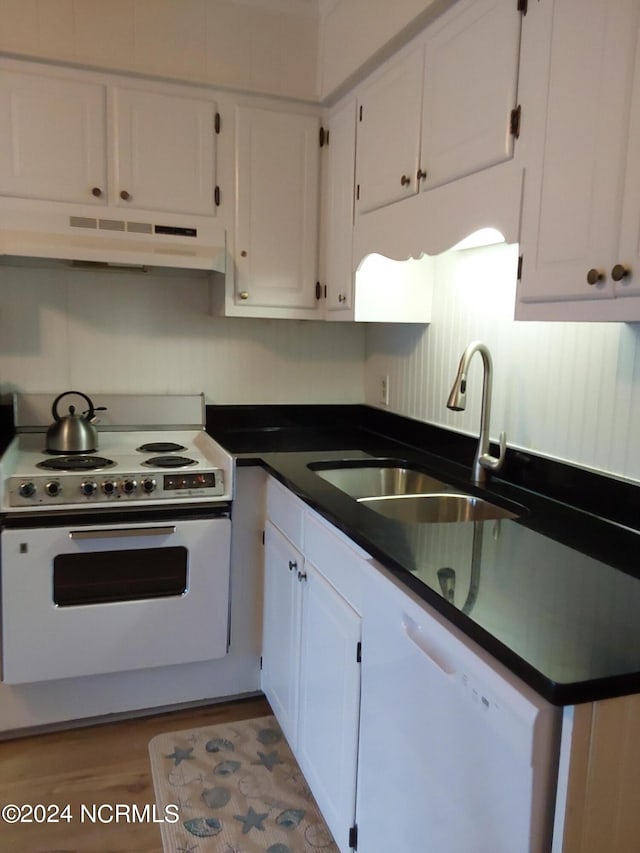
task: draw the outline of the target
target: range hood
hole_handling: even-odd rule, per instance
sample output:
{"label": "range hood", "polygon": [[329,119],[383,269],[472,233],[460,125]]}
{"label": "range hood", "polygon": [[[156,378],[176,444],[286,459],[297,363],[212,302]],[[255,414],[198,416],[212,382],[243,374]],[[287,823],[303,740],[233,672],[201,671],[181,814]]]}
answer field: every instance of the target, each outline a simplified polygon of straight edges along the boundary
{"label": "range hood", "polygon": [[226,258],[226,233],[213,217],[155,214],[144,211],[133,212],[112,208],[4,199],[0,210],[0,253],[5,264],[19,259],[23,264],[28,259],[52,260],[78,266],[110,268],[161,268],[225,272]]}

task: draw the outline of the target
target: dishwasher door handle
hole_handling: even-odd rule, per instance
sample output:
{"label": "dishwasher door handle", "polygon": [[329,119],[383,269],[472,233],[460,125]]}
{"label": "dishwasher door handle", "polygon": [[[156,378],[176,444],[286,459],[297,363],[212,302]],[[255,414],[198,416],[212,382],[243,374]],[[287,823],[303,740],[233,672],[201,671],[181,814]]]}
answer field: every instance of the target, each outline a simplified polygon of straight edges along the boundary
{"label": "dishwasher door handle", "polygon": [[137,527],[114,529],[102,529],[74,530],[69,531],[69,538],[73,540],[86,540],[91,539],[114,538],[170,535],[175,533],[176,529],[175,525],[161,525],[163,526],[145,527]]}
{"label": "dishwasher door handle", "polygon": [[412,644],[416,646],[421,653],[425,657],[442,672],[448,676],[454,676],[456,672],[456,667],[442,650],[435,647],[424,634],[418,624],[409,616],[405,613],[402,614],[402,626],[405,634]]}

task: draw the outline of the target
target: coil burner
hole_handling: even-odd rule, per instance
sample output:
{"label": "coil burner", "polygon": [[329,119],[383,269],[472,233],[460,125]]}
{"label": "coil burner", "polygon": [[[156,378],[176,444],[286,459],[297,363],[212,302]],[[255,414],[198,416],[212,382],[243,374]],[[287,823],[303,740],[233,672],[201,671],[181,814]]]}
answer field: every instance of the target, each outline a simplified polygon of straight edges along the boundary
{"label": "coil burner", "polygon": [[113,460],[103,457],[91,455],[84,455],[80,456],[68,456],[48,458],[41,462],[37,463],[36,467],[45,470],[78,472],[97,470],[114,466],[116,464]]}
{"label": "coil burner", "polygon": [[160,456],[151,458],[141,463],[147,467],[158,468],[168,468],[170,469],[188,467],[197,464],[196,460],[187,457],[167,455],[169,456]]}
{"label": "coil burner", "polygon": [[135,449],[139,452],[146,453],[156,453],[163,454],[188,450],[184,445],[173,442],[150,442],[141,445]]}

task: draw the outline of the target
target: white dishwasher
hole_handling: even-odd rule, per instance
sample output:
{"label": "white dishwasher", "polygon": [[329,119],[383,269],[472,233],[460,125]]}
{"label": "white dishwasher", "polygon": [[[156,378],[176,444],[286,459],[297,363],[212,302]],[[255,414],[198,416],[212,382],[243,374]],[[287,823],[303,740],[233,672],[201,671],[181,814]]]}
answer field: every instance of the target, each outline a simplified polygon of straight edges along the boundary
{"label": "white dishwasher", "polygon": [[372,572],[363,607],[361,717],[357,795],[357,850],[366,853],[544,853],[550,851],[557,771],[561,709],[552,706],[427,605],[415,600],[382,572]]}

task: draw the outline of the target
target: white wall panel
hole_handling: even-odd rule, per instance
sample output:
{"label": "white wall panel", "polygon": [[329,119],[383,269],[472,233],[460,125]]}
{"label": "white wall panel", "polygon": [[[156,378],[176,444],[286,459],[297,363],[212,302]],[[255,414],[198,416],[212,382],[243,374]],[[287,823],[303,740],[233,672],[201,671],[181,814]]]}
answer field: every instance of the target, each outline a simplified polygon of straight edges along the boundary
{"label": "white wall panel", "polygon": [[317,98],[318,23],[314,5],[275,2],[258,6],[236,0],[0,0],[0,50],[29,57],[90,65],[101,68],[236,88],[263,93],[313,100]]}
{"label": "white wall panel", "polygon": [[57,393],[73,386],[92,394],[112,392],[187,393],[204,391],[208,403],[268,403],[362,402],[363,394],[364,328],[352,325],[302,321],[215,318],[208,315],[208,283],[206,279],[183,276],[153,276],[5,267],[0,269],[0,392],[21,391]]}
{"label": "white wall panel", "polygon": [[447,411],[446,402],[463,350],[471,340],[482,339],[490,348],[494,363],[493,405],[491,431],[494,440],[503,428],[509,445],[627,478],[640,480],[640,324],[602,323],[541,323],[513,321],[517,256],[517,246],[501,246],[451,253],[437,259],[432,324],[414,327],[370,326],[367,333],[366,401],[379,406],[379,376],[390,375],[390,410],[477,436],[482,382],[481,358],[476,356],[471,367],[465,413]]}

